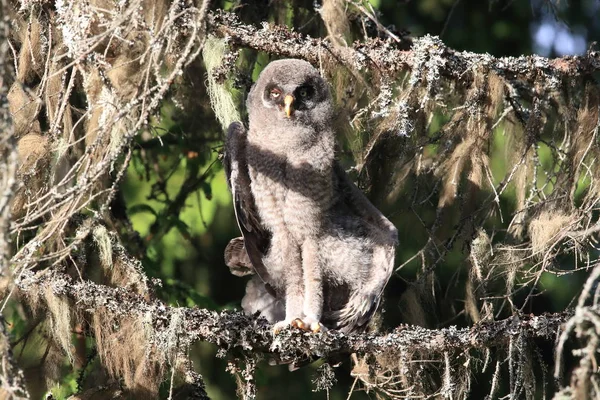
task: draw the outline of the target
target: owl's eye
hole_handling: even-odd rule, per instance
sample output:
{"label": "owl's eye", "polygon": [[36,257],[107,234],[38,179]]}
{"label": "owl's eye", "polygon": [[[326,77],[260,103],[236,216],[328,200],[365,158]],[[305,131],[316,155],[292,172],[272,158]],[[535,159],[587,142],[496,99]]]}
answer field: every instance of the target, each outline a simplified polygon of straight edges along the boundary
{"label": "owl's eye", "polygon": [[301,88],[298,93],[298,94],[301,98],[305,98],[309,96],[309,90],[306,88]]}
{"label": "owl's eye", "polygon": [[276,99],[280,97],[281,96],[281,92],[280,90],[275,88],[276,89],[271,89],[270,93],[270,97],[273,99]]}

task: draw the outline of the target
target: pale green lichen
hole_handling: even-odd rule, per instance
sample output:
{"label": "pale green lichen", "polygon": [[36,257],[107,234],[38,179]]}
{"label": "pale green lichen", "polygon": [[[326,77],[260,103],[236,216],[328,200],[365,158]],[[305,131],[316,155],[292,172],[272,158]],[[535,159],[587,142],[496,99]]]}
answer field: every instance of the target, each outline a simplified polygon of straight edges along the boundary
{"label": "pale green lichen", "polygon": [[232,122],[241,120],[240,115],[236,108],[234,100],[231,94],[227,89],[225,85],[218,82],[213,73],[217,67],[221,65],[226,49],[226,42],[213,36],[208,36],[204,45],[202,53],[204,61],[208,74],[207,80],[208,86],[208,91],[212,108],[218,120],[223,128],[227,129]]}

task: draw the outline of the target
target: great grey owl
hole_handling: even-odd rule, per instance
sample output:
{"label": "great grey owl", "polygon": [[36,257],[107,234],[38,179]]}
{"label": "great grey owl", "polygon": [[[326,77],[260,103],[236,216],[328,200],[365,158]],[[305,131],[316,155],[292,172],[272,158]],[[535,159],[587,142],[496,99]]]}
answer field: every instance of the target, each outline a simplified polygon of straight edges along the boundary
{"label": "great grey owl", "polygon": [[326,82],[308,62],[294,59],[273,61],[263,70],[248,96],[249,130],[238,122],[231,123],[227,135],[224,161],[228,182],[233,195],[236,217],[243,236],[232,240],[225,250],[225,262],[236,275],[255,274],[248,283],[242,306],[247,313],[259,313],[272,323],[276,332],[289,325],[314,332],[330,329],[352,332],[365,327],[376,310],[393,268],[397,229],[360,191],[349,179],[335,158],[335,134],[332,99]]}

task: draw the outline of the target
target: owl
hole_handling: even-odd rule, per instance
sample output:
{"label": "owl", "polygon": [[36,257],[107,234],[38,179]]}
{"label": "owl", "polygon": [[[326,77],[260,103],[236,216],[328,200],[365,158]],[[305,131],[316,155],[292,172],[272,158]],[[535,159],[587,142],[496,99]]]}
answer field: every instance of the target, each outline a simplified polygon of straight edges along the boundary
{"label": "owl", "polygon": [[236,217],[242,236],[231,240],[225,251],[225,262],[235,275],[253,275],[247,285],[242,307],[248,313],[259,314],[274,324],[274,332],[290,326],[313,332],[335,329],[348,333],[364,329],[378,307],[384,288],[392,274],[397,236],[396,228],[363,194],[350,180],[335,158],[335,134],[333,102],[326,82],[312,65],[302,60],[285,59],[272,62],[265,67],[250,91],[246,103],[249,121],[248,130],[239,122],[231,123],[227,133],[224,162],[228,183],[232,193]]}

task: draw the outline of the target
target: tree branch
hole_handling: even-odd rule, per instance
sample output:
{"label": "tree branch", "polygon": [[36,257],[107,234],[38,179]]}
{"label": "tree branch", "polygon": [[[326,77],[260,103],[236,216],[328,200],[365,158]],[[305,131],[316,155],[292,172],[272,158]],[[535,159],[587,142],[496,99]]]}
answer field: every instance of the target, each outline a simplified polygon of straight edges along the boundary
{"label": "tree branch", "polygon": [[470,328],[459,328],[453,327],[435,330],[414,326],[402,326],[387,334],[379,335],[365,333],[348,335],[335,331],[317,334],[306,334],[299,331],[286,331],[274,336],[270,325],[263,319],[258,319],[236,311],[225,311],[219,312],[196,308],[170,307],[157,300],[148,300],[124,288],[112,288],[87,281],[74,282],[68,275],[47,271],[43,273],[24,272],[16,285],[26,293],[43,293],[49,289],[57,296],[70,298],[78,311],[93,313],[100,309],[116,317],[133,316],[144,316],[145,321],[152,321],[152,327],[157,333],[172,328],[170,322],[174,317],[181,318],[178,340],[182,344],[189,344],[198,341],[210,342],[226,350],[251,351],[255,354],[264,353],[274,353],[283,361],[292,361],[302,358],[315,356],[322,357],[332,353],[349,352],[376,354],[389,351],[428,352],[439,353],[452,350],[481,349],[506,344],[510,338],[523,335],[528,338],[554,339],[562,324],[573,314],[569,312],[531,316],[513,317],[500,321],[478,324]]}
{"label": "tree branch", "polygon": [[551,59],[535,55],[516,57],[494,57],[490,55],[454,50],[446,47],[440,39],[428,35],[415,39],[411,51],[400,50],[393,41],[375,38],[362,42],[355,42],[352,47],[335,46],[328,39],[312,38],[290,30],[283,26],[264,24],[260,29],[254,26],[243,24],[235,14],[218,10],[208,15],[208,31],[216,36],[227,39],[235,46],[246,47],[271,54],[288,57],[302,58],[318,66],[323,60],[339,61],[359,71],[369,69],[380,72],[383,76],[393,76],[400,72],[417,70],[422,64],[435,58],[439,59],[440,73],[446,77],[456,80],[463,80],[465,72],[481,67],[493,70],[497,73],[512,79],[518,78],[530,81],[539,80],[548,81],[559,78],[578,76],[590,74],[600,69],[600,51],[590,51],[584,56],[569,56]]}

